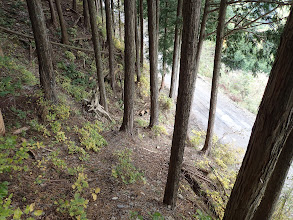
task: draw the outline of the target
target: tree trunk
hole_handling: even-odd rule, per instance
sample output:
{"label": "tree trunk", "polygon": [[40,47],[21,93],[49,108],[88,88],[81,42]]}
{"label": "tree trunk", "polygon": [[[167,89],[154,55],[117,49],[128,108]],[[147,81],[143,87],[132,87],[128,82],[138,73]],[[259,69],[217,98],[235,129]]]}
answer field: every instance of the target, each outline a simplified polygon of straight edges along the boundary
{"label": "tree trunk", "polygon": [[44,91],[45,95],[45,99],[53,102],[53,103],[57,102],[56,89],[55,78],[55,74],[53,69],[51,53],[51,46],[48,39],[47,30],[45,23],[45,18],[42,10],[41,5],[39,0],[27,0],[27,5],[35,40],[38,58],[39,65],[40,83]]}
{"label": "tree trunk", "polygon": [[109,49],[109,71],[111,87],[114,93],[115,93],[115,84],[114,67],[114,48],[112,36],[112,20],[110,10],[111,10],[110,5],[110,0],[105,0],[106,19],[107,38],[108,45]]}
{"label": "tree trunk", "polygon": [[292,163],[293,155],[293,133],[292,130],[281,153],[278,160],[275,168],[265,190],[265,192],[260,204],[257,209],[255,214],[252,219],[254,220],[265,219],[271,219],[271,217],[273,213],[279,197],[281,193],[283,186],[289,170]]}
{"label": "tree trunk", "polygon": [[227,5],[227,0],[221,0],[220,4],[219,15],[217,31],[216,44],[213,73],[212,86],[210,102],[209,118],[208,123],[207,132],[204,146],[201,151],[205,154],[207,154],[208,155],[211,149],[214,130],[214,126],[216,109],[217,101],[218,87],[220,75],[221,57],[222,53],[222,49],[224,38],[223,39],[224,33],[225,21]]}
{"label": "tree trunk", "polygon": [[205,36],[205,30],[208,16],[208,12],[210,4],[210,0],[206,0],[201,24],[200,32],[198,45],[198,49],[196,59],[196,73],[198,73],[199,67],[200,57],[202,49]]}
{"label": "tree trunk", "polygon": [[167,181],[165,189],[164,200],[163,202],[173,208],[176,203],[177,193],[179,185],[179,180],[180,176],[185,144],[186,139],[191,106],[195,84],[196,74],[194,68],[196,59],[198,26],[199,26],[200,14],[200,8],[201,0],[185,0],[183,6],[183,34],[181,54],[182,54],[180,66],[180,74],[178,96],[177,100],[175,121],[171,152],[170,162]]}
{"label": "tree trunk", "polygon": [[105,87],[104,82],[104,78],[102,70],[101,53],[100,51],[99,38],[97,23],[97,15],[96,10],[94,4],[94,0],[86,0],[88,1],[90,20],[92,32],[92,39],[94,47],[95,58],[96,64],[97,73],[99,89],[100,93],[100,104],[104,107],[105,111],[108,111],[108,107],[107,104]]}
{"label": "tree trunk", "polygon": [[144,52],[143,50],[144,46],[144,39],[143,41],[144,33],[144,29],[143,24],[144,26],[143,13],[143,0],[140,0],[140,7],[139,5],[140,9],[140,34],[141,38],[140,45],[141,43],[140,48],[141,46],[140,51],[140,55],[141,69],[143,72],[143,68]]}
{"label": "tree trunk", "polygon": [[61,42],[64,44],[69,44],[69,39],[67,31],[66,25],[63,14],[62,9],[60,2],[60,0],[55,0],[55,2],[59,18],[59,19],[61,30],[62,37]]}
{"label": "tree trunk", "polygon": [[[273,66],[253,128],[247,150],[240,169],[225,211],[224,220],[247,219],[252,219],[262,199],[265,192],[272,189],[271,182],[275,179],[282,182],[285,175],[281,173],[280,174],[274,173],[281,171],[275,166],[282,162],[282,152],[286,152],[286,145],[292,145],[291,137],[288,139],[293,126],[293,76],[292,72],[293,66],[293,50],[288,48],[293,48],[293,12],[292,9],[288,18],[277,54],[275,62]],[[290,158],[287,158],[285,167],[288,166],[288,162]],[[271,198],[271,202],[275,202],[275,198]],[[278,178],[274,175],[280,175]],[[279,190],[279,187],[273,190]],[[277,192],[273,197],[277,196]]]}
{"label": "tree trunk", "polygon": [[166,11],[164,23],[164,38],[163,43],[164,41],[163,50],[163,67],[162,78],[160,87],[159,92],[164,88],[164,83],[166,71],[166,61],[167,57],[166,59],[167,53],[167,30],[168,14],[167,10],[168,6],[168,2],[169,1],[165,0],[165,5]]}
{"label": "tree trunk", "polygon": [[114,36],[115,36],[116,28],[115,20],[114,11],[114,2],[115,1],[111,0],[111,7],[112,19],[112,23]]}
{"label": "tree trunk", "polygon": [[56,13],[54,7],[53,0],[48,0],[49,4],[50,11],[51,15],[51,23],[52,23],[54,27],[57,27],[57,20]]}
{"label": "tree trunk", "polygon": [[84,27],[87,29],[89,29],[90,25],[90,21],[89,14],[88,4],[87,0],[83,0],[83,9],[84,23]]}
{"label": "tree trunk", "polygon": [[100,0],[100,9],[102,20],[103,24],[104,23],[104,19],[103,8],[103,4],[102,0]]}
{"label": "tree trunk", "polygon": [[151,107],[150,122],[149,127],[151,128],[158,123],[158,73],[157,69],[158,65],[157,61],[158,59],[158,48],[157,21],[156,17],[157,13],[156,6],[156,1],[158,0],[149,0],[147,1],[148,5],[148,19],[149,25],[148,23],[149,37],[149,42],[150,64],[150,81],[151,103]]}
{"label": "tree trunk", "polygon": [[137,14],[137,10],[135,10],[135,35],[136,51],[136,70],[137,78],[137,82],[140,82],[141,73],[140,66],[140,44],[138,25],[139,25],[138,23]]}
{"label": "tree trunk", "polygon": [[125,13],[125,70],[124,93],[124,112],[123,121],[122,125],[120,129],[121,131],[125,131],[132,134],[133,128],[133,120],[134,98],[134,91],[135,93],[134,86],[135,64],[135,12],[136,8],[135,5],[135,1],[124,1]]}
{"label": "tree trunk", "polygon": [[177,80],[178,76],[177,71],[179,62],[180,52],[180,42],[181,30],[179,22],[182,15],[182,10],[183,0],[178,0],[177,13],[177,19],[175,27],[175,37],[174,44],[173,61],[172,66],[171,83],[169,97],[173,99],[174,99],[175,95],[175,91],[177,90]]}
{"label": "tree trunk", "polygon": [[3,118],[1,111],[1,108],[0,111],[0,137],[5,135],[5,126]]}
{"label": "tree trunk", "polygon": [[77,11],[77,2],[78,1],[74,0],[72,2],[72,8],[76,13]]}
{"label": "tree trunk", "polygon": [[118,15],[119,21],[118,22],[119,30],[120,42],[122,40],[122,36],[121,23],[121,19],[120,4],[120,0],[118,0]]}

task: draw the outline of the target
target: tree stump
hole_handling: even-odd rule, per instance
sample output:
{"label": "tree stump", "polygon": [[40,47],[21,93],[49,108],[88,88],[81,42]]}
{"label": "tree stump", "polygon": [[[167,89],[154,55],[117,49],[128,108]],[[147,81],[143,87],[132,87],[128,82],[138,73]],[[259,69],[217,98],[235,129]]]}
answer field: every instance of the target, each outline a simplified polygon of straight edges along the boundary
{"label": "tree stump", "polygon": [[4,121],[2,116],[1,109],[0,110],[0,136],[4,136],[5,134],[5,128]]}

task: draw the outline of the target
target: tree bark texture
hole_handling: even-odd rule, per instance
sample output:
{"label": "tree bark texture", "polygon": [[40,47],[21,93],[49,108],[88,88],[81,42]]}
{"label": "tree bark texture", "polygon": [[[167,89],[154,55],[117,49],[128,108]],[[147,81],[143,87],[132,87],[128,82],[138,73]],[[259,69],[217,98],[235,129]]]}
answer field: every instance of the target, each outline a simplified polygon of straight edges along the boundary
{"label": "tree bark texture", "polygon": [[260,204],[257,209],[255,214],[252,219],[254,220],[265,219],[271,219],[271,218],[276,206],[289,170],[292,163],[293,155],[293,133],[291,130],[291,132],[280,155],[271,177],[268,183],[263,197]]}
{"label": "tree bark texture", "polygon": [[286,152],[287,139],[292,131],[293,123],[293,76],[292,72],[293,68],[293,15],[292,9],[282,36],[280,45],[277,54],[275,62],[273,66],[253,128],[248,147],[235,183],[225,211],[224,220],[230,220],[234,219],[245,220],[252,219],[261,201],[266,190],[271,190],[270,181],[275,178],[282,182],[282,178],[286,175],[279,173],[282,175],[276,178],[274,173],[282,156],[282,151]]}
{"label": "tree bark texture", "polygon": [[140,55],[141,69],[143,72],[143,68],[144,52],[144,39],[143,41],[144,33],[144,29],[143,24],[144,26],[143,13],[143,0],[140,0],[140,6],[139,4],[140,10],[139,9],[140,17],[140,38],[141,36],[140,41]]}
{"label": "tree bark texture", "polygon": [[48,0],[49,4],[50,11],[51,15],[51,21],[54,27],[57,27],[57,18],[56,13],[54,7],[53,0]]}
{"label": "tree bark texture", "polygon": [[114,10],[114,2],[115,1],[111,0],[111,9],[112,19],[111,19],[112,21],[113,31],[115,37],[116,27],[115,19]]}
{"label": "tree bark texture", "polygon": [[103,2],[104,1],[100,0],[100,11],[102,19],[102,22],[104,22],[104,18],[103,9]]}
{"label": "tree bark texture", "polygon": [[177,84],[178,74],[177,72],[179,64],[180,50],[180,46],[181,30],[179,21],[182,16],[182,12],[183,0],[178,0],[177,11],[177,20],[175,26],[175,35],[174,44],[173,61],[172,65],[171,82],[169,97],[173,99],[174,99],[175,93],[175,92],[177,89]]}
{"label": "tree bark texture", "polygon": [[[227,0],[221,0],[220,5],[219,15],[218,22],[217,30],[216,45],[215,51],[214,66],[213,73],[212,86],[210,102],[209,118],[208,123],[207,132],[204,146],[202,150],[201,151],[206,154],[209,154],[210,151],[212,146],[212,142],[214,130],[215,117],[217,101],[218,88],[220,75],[221,57],[224,38],[223,39],[224,33],[225,21],[227,5]],[[198,67],[199,63],[197,63]]]}
{"label": "tree bark texture", "polygon": [[139,25],[138,22],[137,14],[137,10],[135,10],[135,37],[136,53],[136,68],[137,82],[140,82],[141,73],[140,64],[140,42],[138,26]]}
{"label": "tree bark texture", "polygon": [[67,29],[63,14],[61,5],[60,0],[55,0],[55,2],[58,14],[61,30],[61,33],[62,37],[61,42],[64,44],[69,44],[69,39],[67,31]]}
{"label": "tree bark texture", "polygon": [[114,47],[112,35],[112,20],[111,15],[110,0],[105,0],[106,19],[106,20],[107,40],[109,49],[109,71],[111,87],[114,92],[115,92],[115,84],[114,65]]}
{"label": "tree bark texture", "polygon": [[72,0],[72,8],[76,13],[77,11],[77,1],[76,0]]}
{"label": "tree bark texture", "polygon": [[171,152],[168,174],[164,197],[164,203],[174,207],[176,203],[177,193],[178,189],[185,144],[186,139],[191,106],[195,84],[196,72],[195,72],[197,44],[197,38],[200,16],[200,8],[201,0],[185,0],[183,6],[183,34],[181,54],[180,73],[179,85],[174,129]]}
{"label": "tree bark texture", "polygon": [[[164,38],[163,59],[163,67],[162,78],[160,87],[159,91],[161,91],[164,87],[164,83],[166,71],[166,60],[167,44],[166,46],[167,42],[167,28],[168,16],[168,12],[166,11],[164,23]],[[165,0],[165,7],[167,10],[168,6],[168,2],[169,1]]]}
{"label": "tree bark texture", "polygon": [[210,0],[206,0],[204,10],[202,19],[201,23],[199,39],[198,46],[197,54],[196,59],[197,60],[196,63],[197,63],[196,67],[196,71],[198,74],[199,67],[200,57],[202,50],[203,44],[205,37],[205,33],[206,25],[208,17],[208,12],[210,4]]}
{"label": "tree bark texture", "polygon": [[122,39],[122,35],[121,24],[121,14],[120,9],[121,11],[120,6],[120,0],[118,0],[118,4],[117,2],[118,6],[118,20],[119,18],[118,23],[119,33],[120,39]]}
{"label": "tree bark texture", "polygon": [[158,122],[158,69],[157,71],[158,65],[158,46],[157,21],[156,17],[157,13],[156,6],[156,1],[158,0],[147,0],[148,6],[148,22],[149,38],[149,42],[150,64],[150,87],[151,97],[150,122],[149,127],[151,128],[157,124]]}
{"label": "tree bark texture", "polygon": [[92,39],[94,47],[95,58],[96,64],[97,73],[99,89],[100,93],[100,104],[104,107],[105,111],[108,111],[108,109],[106,97],[106,93],[105,89],[104,78],[102,70],[102,65],[100,48],[99,41],[99,37],[97,23],[97,14],[96,9],[94,4],[94,0],[86,0],[88,1],[90,20],[92,32]]}
{"label": "tree bark texture", "polygon": [[89,29],[90,25],[89,11],[88,7],[88,3],[87,1],[89,0],[83,0],[83,9],[84,23],[84,27],[87,29]]}
{"label": "tree bark texture", "polygon": [[120,130],[125,131],[132,134],[133,129],[133,125],[134,93],[134,86],[135,64],[135,12],[136,8],[135,5],[135,1],[124,1],[125,13],[125,69],[124,92],[124,111],[123,122]]}
{"label": "tree bark texture", "polygon": [[48,39],[47,30],[45,23],[45,18],[42,10],[41,5],[39,0],[27,0],[27,5],[31,22],[35,40],[38,58],[39,65],[40,83],[44,91],[45,95],[45,99],[53,102],[53,103],[57,102],[56,90],[55,75],[53,68],[52,62],[51,51],[51,46]]}

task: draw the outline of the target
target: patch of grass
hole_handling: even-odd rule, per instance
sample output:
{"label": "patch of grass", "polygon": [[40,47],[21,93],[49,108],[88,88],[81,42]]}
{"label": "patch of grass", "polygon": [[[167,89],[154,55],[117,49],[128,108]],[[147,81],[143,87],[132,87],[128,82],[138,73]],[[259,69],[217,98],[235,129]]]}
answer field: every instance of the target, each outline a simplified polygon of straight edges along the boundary
{"label": "patch of grass", "polygon": [[151,129],[156,137],[163,135],[161,134],[168,135],[167,131],[165,127],[161,125],[155,125],[155,127],[154,125],[152,129]]}
{"label": "patch of grass", "polygon": [[159,98],[160,105],[161,105],[163,110],[170,110],[173,106],[173,100],[164,94],[161,94]]}
{"label": "patch of grass", "polygon": [[101,134],[99,134],[102,130],[102,126],[100,122],[97,121],[93,124],[89,122],[85,123],[83,127],[81,128],[74,127],[76,128],[74,128],[77,134],[79,134],[80,144],[88,150],[94,150],[92,151],[97,152],[99,151],[101,147],[105,146],[108,144]]}
{"label": "patch of grass", "polygon": [[132,164],[132,158],[131,160],[132,152],[130,149],[125,148],[124,150],[118,151],[114,154],[116,155],[118,159],[118,163],[112,170],[112,176],[116,178],[121,178],[122,182],[126,184],[130,184],[134,183],[138,181],[143,181],[141,182],[145,183],[145,179],[143,173],[139,172],[136,167]]}

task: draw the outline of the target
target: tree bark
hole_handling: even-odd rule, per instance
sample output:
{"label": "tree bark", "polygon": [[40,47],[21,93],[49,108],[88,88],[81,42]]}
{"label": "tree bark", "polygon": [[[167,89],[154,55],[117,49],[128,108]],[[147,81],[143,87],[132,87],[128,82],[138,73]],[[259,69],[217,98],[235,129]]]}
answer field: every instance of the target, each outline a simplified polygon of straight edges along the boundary
{"label": "tree bark", "polygon": [[[214,126],[216,109],[217,101],[218,87],[220,75],[221,57],[224,38],[223,39],[224,33],[225,21],[227,5],[227,0],[221,0],[220,4],[219,15],[217,31],[216,44],[215,52],[214,65],[213,73],[212,86],[210,102],[209,118],[208,123],[207,132],[204,146],[201,151],[205,154],[207,154],[208,155],[211,149],[214,130]],[[197,65],[198,67],[198,62]]]}
{"label": "tree bark", "polygon": [[141,70],[143,71],[144,50],[143,51],[144,47],[144,42],[143,38],[144,34],[144,29],[143,24],[144,26],[143,13],[143,0],[140,0],[140,7],[139,5],[140,9],[140,34],[141,38],[140,45],[141,49],[140,47],[140,54]]}
{"label": "tree bark", "polygon": [[116,30],[115,18],[114,13],[114,2],[115,1],[111,0],[111,8],[112,18],[112,22],[114,37],[116,33],[115,34]]}
{"label": "tree bark", "polygon": [[55,75],[52,64],[51,49],[47,33],[47,29],[45,23],[45,18],[42,10],[41,5],[39,0],[27,0],[27,5],[30,18],[34,35],[36,46],[38,58],[39,66],[40,82],[41,86],[44,90],[45,98],[46,99],[55,103],[57,102],[56,90]]}
{"label": "tree bark", "polygon": [[177,193],[178,189],[185,144],[186,139],[191,106],[195,84],[196,75],[195,71],[197,44],[197,38],[200,15],[200,8],[201,0],[185,0],[183,6],[183,34],[181,54],[182,54],[180,66],[180,74],[178,96],[177,100],[175,121],[169,168],[167,181],[165,189],[164,200],[163,202],[173,208],[176,203]]}
{"label": "tree bark", "polygon": [[0,46],[0,57],[4,57],[4,55],[1,45]]}
{"label": "tree bark", "polygon": [[55,0],[55,2],[59,18],[60,25],[61,29],[61,33],[62,37],[61,42],[64,44],[69,44],[69,39],[67,31],[66,25],[63,14],[61,5],[60,0]]}
{"label": "tree bark", "polygon": [[179,22],[181,17],[182,17],[182,10],[183,0],[178,0],[177,13],[177,20],[175,26],[175,37],[174,44],[173,61],[172,66],[171,83],[169,97],[173,99],[174,99],[175,95],[175,91],[177,90],[177,83],[178,75],[177,71],[179,63],[180,51],[180,46],[181,30]]}
{"label": "tree bark", "polygon": [[3,118],[1,111],[1,108],[0,111],[0,137],[5,135],[5,126]]}
{"label": "tree bark", "polygon": [[124,1],[125,13],[125,69],[124,92],[124,112],[123,121],[122,125],[120,129],[121,131],[125,131],[132,134],[133,128],[133,119],[134,97],[134,86],[135,64],[135,12],[136,8],[135,5],[135,1]]}
{"label": "tree bark", "polygon": [[78,1],[74,0],[72,2],[72,8],[76,13],[77,11],[77,2]]}
{"label": "tree bark", "polygon": [[114,66],[114,48],[112,36],[112,20],[110,10],[111,10],[110,5],[110,0],[105,0],[106,19],[107,38],[108,45],[109,49],[109,71],[111,87],[114,93],[115,93],[115,83]]}
{"label": "tree bark", "polygon": [[103,9],[103,5],[102,0],[100,0],[100,9],[102,20],[103,24],[104,22],[104,18]]}
{"label": "tree bark", "polygon": [[136,56],[136,68],[137,82],[140,82],[141,73],[140,64],[140,42],[138,26],[139,25],[138,23],[137,14],[137,10],[135,10],[135,34]]}
{"label": "tree bark", "polygon": [[[276,178],[274,172],[278,172],[278,163],[281,163],[282,153],[286,151],[286,145],[290,143],[292,148],[291,136],[288,140],[293,125],[293,76],[292,72],[293,66],[293,13],[292,10],[288,18],[277,54],[275,62],[273,66],[253,128],[247,150],[240,169],[225,211],[224,220],[245,219],[252,219],[263,197],[264,193],[273,187],[268,184],[275,178],[282,182],[285,175],[283,174]],[[275,193],[274,197],[279,194]],[[272,197],[272,202],[275,200]]]}
{"label": "tree bark", "polygon": [[118,0],[118,17],[119,21],[118,22],[119,32],[120,40],[122,40],[122,36],[121,23],[121,19],[120,4],[120,0]]}
{"label": "tree bark", "polygon": [[90,25],[90,21],[89,14],[88,4],[87,0],[83,0],[83,9],[84,23],[84,27],[87,29],[89,29]]}
{"label": "tree bark", "polygon": [[202,50],[203,44],[205,37],[205,30],[208,17],[209,12],[208,14],[210,4],[210,0],[206,0],[203,15],[201,25],[199,38],[198,45],[198,49],[196,59],[196,71],[198,74],[199,67],[200,57]]}
{"label": "tree bark", "polygon": [[[164,38],[163,42],[164,40],[163,57],[163,67],[162,78],[160,87],[159,92],[164,88],[164,83],[166,71],[166,65],[167,47],[166,43],[167,45],[167,27],[168,15],[168,11],[165,15],[164,26]],[[168,2],[169,1],[165,0],[165,7],[167,10],[168,6]]]}
{"label": "tree bark", "polygon": [[156,6],[156,1],[158,0],[149,0],[147,1],[148,5],[148,19],[149,25],[148,23],[149,37],[149,42],[150,64],[150,89],[151,95],[150,122],[149,127],[151,128],[157,124],[158,122],[158,69],[157,71],[158,63],[157,64],[158,56],[158,48],[157,21],[156,17],[157,13]]}
{"label": "tree bark", "polygon": [[265,192],[260,204],[257,209],[255,214],[252,219],[253,220],[266,219],[271,219],[272,215],[274,211],[283,187],[286,178],[289,170],[292,163],[293,155],[293,133],[292,130],[281,153],[278,160],[275,168],[265,190]]}
{"label": "tree bark", "polygon": [[49,4],[50,11],[51,15],[51,23],[52,23],[54,27],[57,27],[57,20],[56,13],[54,7],[53,0],[48,0]]}
{"label": "tree bark", "polygon": [[101,53],[100,51],[99,38],[97,23],[97,14],[94,3],[94,0],[86,0],[88,1],[90,20],[92,32],[92,39],[94,47],[95,58],[96,64],[97,73],[99,89],[100,93],[100,104],[104,107],[105,111],[108,111],[107,101],[106,98],[106,93],[105,89],[104,78],[102,70]]}

